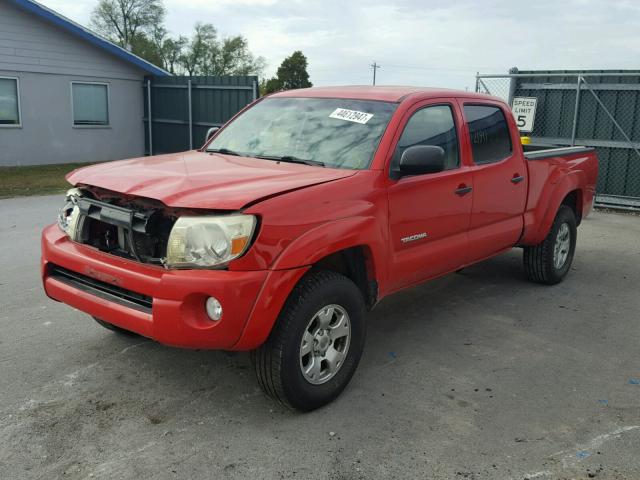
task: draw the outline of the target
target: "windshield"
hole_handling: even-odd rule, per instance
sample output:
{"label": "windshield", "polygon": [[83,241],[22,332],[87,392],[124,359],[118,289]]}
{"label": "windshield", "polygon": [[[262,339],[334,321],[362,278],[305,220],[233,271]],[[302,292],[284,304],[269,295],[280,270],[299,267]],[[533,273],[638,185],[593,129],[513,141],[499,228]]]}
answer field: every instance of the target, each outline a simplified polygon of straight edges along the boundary
{"label": "windshield", "polygon": [[342,99],[304,98],[267,98],[245,112],[223,129],[208,146],[206,151],[219,151],[253,157],[267,157],[272,160],[298,161],[333,167],[352,169],[364,169],[368,168],[381,137],[396,107],[395,103]]}

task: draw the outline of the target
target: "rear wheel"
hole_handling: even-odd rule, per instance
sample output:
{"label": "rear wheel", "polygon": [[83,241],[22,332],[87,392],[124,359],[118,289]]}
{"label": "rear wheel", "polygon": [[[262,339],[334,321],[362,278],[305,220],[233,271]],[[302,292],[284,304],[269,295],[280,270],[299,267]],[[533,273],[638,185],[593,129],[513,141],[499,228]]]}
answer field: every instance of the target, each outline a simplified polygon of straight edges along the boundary
{"label": "rear wheel", "polygon": [[529,279],[538,283],[551,285],[561,282],[570,269],[574,257],[577,235],[576,219],[572,209],[562,204],[557,214],[551,229],[545,240],[538,245],[524,248],[523,260],[525,269]]}
{"label": "rear wheel", "polygon": [[266,394],[288,407],[303,411],[310,411],[329,403],[339,395],[349,382],[358,365],[362,352],[365,338],[364,303],[361,292],[352,281],[340,274],[330,271],[315,271],[306,275],[294,289],[286,303],[271,334],[265,344],[252,352],[251,357],[259,384]]}
{"label": "rear wheel", "polygon": [[135,333],[112,324],[95,317],[92,317],[98,324],[105,328],[114,332],[122,335],[133,336],[139,335]]}

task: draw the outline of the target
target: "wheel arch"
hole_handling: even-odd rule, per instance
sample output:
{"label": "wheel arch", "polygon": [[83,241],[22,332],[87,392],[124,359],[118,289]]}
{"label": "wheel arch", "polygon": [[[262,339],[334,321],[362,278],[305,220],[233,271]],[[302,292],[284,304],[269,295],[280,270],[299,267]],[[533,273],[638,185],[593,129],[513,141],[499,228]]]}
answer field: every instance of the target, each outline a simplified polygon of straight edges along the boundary
{"label": "wheel arch", "polygon": [[372,254],[370,248],[366,245],[357,245],[334,252],[322,258],[313,264],[312,270],[330,270],[341,274],[353,281],[362,293],[366,305],[369,309],[373,307],[377,301],[378,293],[378,282],[376,277]]}
{"label": "wheel arch", "polygon": [[313,269],[323,269],[338,272],[353,280],[362,293],[367,307],[371,308],[380,297],[379,283],[385,274],[383,259],[383,239],[374,217],[351,217],[351,218],[332,221],[310,230],[293,241],[276,259],[270,267],[269,274],[239,341],[234,345],[233,350],[250,350],[258,347],[267,339],[287,298],[306,273]]}
{"label": "wheel arch", "polygon": [[556,183],[549,183],[548,189],[542,193],[542,198],[548,198],[548,201],[540,203],[534,208],[525,213],[525,226],[520,245],[536,245],[543,241],[551,229],[554,220],[561,205],[566,205],[570,207],[574,213],[578,225],[580,224],[583,214],[585,191],[583,187],[584,183],[583,172],[576,171],[564,176],[560,182]]}
{"label": "wheel arch", "polygon": [[327,222],[305,233],[292,242],[275,260],[270,268],[275,270],[296,268],[309,265],[313,268],[323,268],[341,273],[351,279],[362,291],[369,307],[373,304],[378,295],[378,287],[386,277],[384,250],[385,239],[375,217],[359,216]]}

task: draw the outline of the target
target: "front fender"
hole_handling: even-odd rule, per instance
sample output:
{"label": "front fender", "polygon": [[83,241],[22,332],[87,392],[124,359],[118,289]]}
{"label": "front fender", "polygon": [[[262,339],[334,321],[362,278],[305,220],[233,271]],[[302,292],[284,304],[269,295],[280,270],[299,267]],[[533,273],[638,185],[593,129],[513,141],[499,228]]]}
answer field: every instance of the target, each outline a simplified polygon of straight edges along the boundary
{"label": "front fender", "polygon": [[295,286],[314,263],[331,254],[352,247],[363,246],[367,249],[371,268],[370,274],[374,276],[380,284],[386,273],[384,260],[384,231],[373,217],[357,216],[326,222],[304,233],[289,244],[273,262],[264,285],[239,341],[233,346],[233,350],[251,350],[262,344],[268,337],[286,300]]}
{"label": "front fender", "polygon": [[243,351],[253,350],[263,344],[267,339],[288,297],[293,289],[310,267],[301,267],[296,269],[272,271],[269,272],[238,341],[231,349]]}
{"label": "front fender", "polygon": [[313,264],[325,257],[335,252],[358,246],[364,246],[368,248],[373,271],[372,273],[380,283],[381,278],[386,278],[386,270],[384,260],[384,248],[386,233],[374,217],[366,216],[357,216],[326,222],[306,232],[297,238],[287,246],[274,261],[271,268],[275,270],[290,269]]}

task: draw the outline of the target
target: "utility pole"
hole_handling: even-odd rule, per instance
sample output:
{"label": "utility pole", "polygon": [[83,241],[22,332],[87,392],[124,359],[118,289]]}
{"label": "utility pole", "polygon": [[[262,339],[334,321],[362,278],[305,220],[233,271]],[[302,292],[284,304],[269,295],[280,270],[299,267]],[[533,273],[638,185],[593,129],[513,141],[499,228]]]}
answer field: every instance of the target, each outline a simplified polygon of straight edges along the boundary
{"label": "utility pole", "polygon": [[373,84],[375,87],[376,83],[376,70],[382,67],[379,65],[374,61],[374,63],[370,65],[372,67],[373,71]]}

